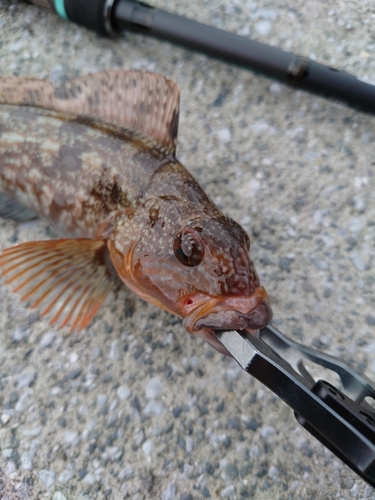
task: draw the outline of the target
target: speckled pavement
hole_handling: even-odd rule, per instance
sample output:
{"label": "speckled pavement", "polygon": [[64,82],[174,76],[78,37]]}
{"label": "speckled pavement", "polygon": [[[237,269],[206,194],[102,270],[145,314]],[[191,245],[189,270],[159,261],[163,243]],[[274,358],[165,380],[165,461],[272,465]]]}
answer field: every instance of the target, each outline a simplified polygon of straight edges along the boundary
{"label": "speckled pavement", "polygon": [[[234,361],[219,354],[200,340],[190,338],[176,318],[145,303],[121,286],[113,292],[85,333],[70,336],[67,330],[57,331],[12,295],[2,279],[0,311],[0,499],[38,499],[64,500],[98,499],[142,499],[185,500],[206,499],[306,500],[375,498],[375,492],[298,425],[290,409],[258,382],[243,373]],[[181,91],[181,111],[178,156],[222,210],[243,225],[251,237],[253,259],[273,302],[274,324],[294,340],[322,349],[351,363],[375,381],[375,154],[375,118],[340,104],[297,91],[268,79],[165,43],[132,34],[116,40],[105,40],[46,11],[12,0],[0,0],[0,76],[15,75],[45,78],[57,83],[71,77],[110,68],[137,68],[164,74],[177,81]],[[225,0],[149,0],[154,5],[317,60],[369,80],[375,80],[374,3],[369,1],[318,2],[314,0],[266,1]],[[15,223],[1,220],[0,249],[22,241],[56,237],[46,222]]]}

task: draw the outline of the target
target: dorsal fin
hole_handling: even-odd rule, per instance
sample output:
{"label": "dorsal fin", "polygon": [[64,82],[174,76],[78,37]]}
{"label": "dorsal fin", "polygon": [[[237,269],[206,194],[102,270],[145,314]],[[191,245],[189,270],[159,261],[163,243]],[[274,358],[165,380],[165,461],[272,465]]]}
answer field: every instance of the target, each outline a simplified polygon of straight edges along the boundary
{"label": "dorsal fin", "polygon": [[163,147],[168,154],[174,153],[177,139],[179,110],[179,93],[177,85],[171,80],[159,75],[132,70],[114,70],[89,75],[66,82],[64,86],[55,88],[51,83],[42,80],[13,77],[0,78],[0,103],[5,104],[25,105],[36,106],[93,118],[132,130],[151,139]]}

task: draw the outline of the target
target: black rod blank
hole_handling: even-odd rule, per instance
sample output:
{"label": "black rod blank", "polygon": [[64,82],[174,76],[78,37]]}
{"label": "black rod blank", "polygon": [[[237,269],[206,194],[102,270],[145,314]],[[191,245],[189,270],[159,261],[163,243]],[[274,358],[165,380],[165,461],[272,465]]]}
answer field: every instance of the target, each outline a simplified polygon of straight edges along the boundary
{"label": "black rod blank", "polygon": [[307,59],[261,43],[157,9],[135,0],[118,0],[114,6],[112,21],[115,29],[120,30],[130,30],[140,32],[184,46],[236,65],[263,73],[293,87],[341,100],[368,113],[375,113],[375,87],[359,80],[354,76]]}

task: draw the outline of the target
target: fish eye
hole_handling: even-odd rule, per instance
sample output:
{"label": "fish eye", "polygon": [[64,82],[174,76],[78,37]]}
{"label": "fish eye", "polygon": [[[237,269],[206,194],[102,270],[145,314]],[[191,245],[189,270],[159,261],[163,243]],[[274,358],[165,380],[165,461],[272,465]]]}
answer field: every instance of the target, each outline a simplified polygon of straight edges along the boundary
{"label": "fish eye", "polygon": [[189,228],[185,228],[176,235],[174,240],[173,249],[176,257],[182,264],[190,267],[194,267],[200,264],[203,258],[204,254],[204,246],[200,236],[195,230]]}

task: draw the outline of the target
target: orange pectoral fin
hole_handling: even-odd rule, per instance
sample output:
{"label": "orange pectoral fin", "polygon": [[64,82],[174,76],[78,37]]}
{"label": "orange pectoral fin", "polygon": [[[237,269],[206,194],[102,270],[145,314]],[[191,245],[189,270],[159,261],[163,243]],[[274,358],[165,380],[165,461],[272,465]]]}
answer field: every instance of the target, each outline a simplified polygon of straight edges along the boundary
{"label": "orange pectoral fin", "polygon": [[88,325],[114,285],[115,278],[106,265],[107,246],[105,240],[77,239],[60,239],[58,240],[26,242],[4,250],[0,253],[0,274],[7,278],[7,283],[14,285],[14,291],[23,293],[22,300],[30,300],[32,308],[41,306],[42,310],[41,315],[52,314],[51,324],[58,323],[60,328],[70,323],[71,331],[75,329],[82,330]]}

